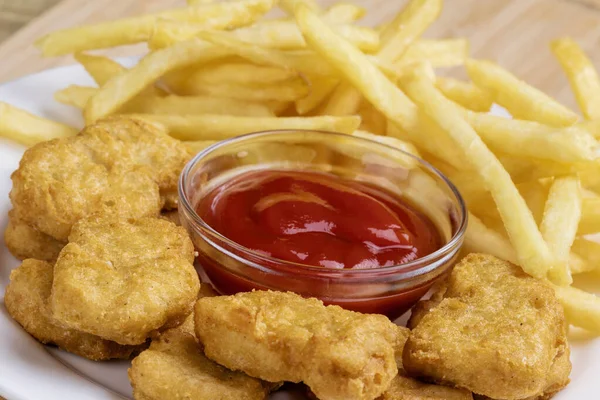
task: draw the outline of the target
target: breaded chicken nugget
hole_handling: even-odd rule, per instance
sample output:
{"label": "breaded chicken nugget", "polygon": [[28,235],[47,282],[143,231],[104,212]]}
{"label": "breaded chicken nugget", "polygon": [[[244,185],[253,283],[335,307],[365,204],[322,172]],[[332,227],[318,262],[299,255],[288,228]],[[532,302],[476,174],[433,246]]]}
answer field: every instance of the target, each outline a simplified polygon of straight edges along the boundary
{"label": "breaded chicken nugget", "polygon": [[8,214],[9,217],[8,224],[4,233],[4,237],[5,243],[12,255],[21,260],[32,258],[47,261],[55,261],[60,251],[66,243],[58,241],[52,237],[40,232],[19,219],[14,214],[12,209]]}
{"label": "breaded chicken nugget", "polygon": [[165,219],[179,226],[181,225],[181,221],[177,210],[174,210],[170,211],[162,211],[160,216]]}
{"label": "breaded chicken nugget", "polygon": [[100,337],[59,326],[50,315],[47,305],[47,301],[51,291],[53,275],[53,268],[51,264],[43,261],[29,259],[24,261],[20,267],[12,271],[9,284],[6,289],[4,301],[9,314],[30,334],[39,341],[45,344],[54,344],[67,351],[92,360],[127,359],[133,354],[142,350],[144,346],[123,346],[111,341],[105,340]]}
{"label": "breaded chicken nugget", "polygon": [[566,326],[562,308],[555,297],[553,289],[543,282],[524,274],[518,267],[489,255],[471,254],[462,260],[449,276],[443,297],[438,304],[417,314],[417,323],[406,344],[403,356],[404,366],[408,373],[470,390],[475,393],[495,399],[517,399],[534,398],[562,388],[568,381],[571,366],[567,354]]}
{"label": "breaded chicken nugget", "polygon": [[54,268],[54,279],[50,301],[53,316],[66,326],[124,344],[141,344],[155,331],[179,325],[191,311],[199,290],[199,279],[193,265],[194,249],[185,229],[161,218],[145,218],[132,221],[96,217],[82,220],[74,225],[67,245],[62,249]]}
{"label": "breaded chicken nugget", "polygon": [[167,399],[180,400],[261,400],[265,399],[268,393],[268,387],[264,386],[260,380],[250,377],[240,372],[233,372],[208,359],[203,353],[202,349],[193,335],[174,329],[163,334],[157,339],[153,340],[149,349],[143,352],[133,360],[132,366],[129,370],[129,378],[134,390],[134,399],[139,400],[162,400]]}
{"label": "breaded chicken nugget", "polygon": [[385,391],[398,371],[395,359],[395,348],[401,334],[397,326],[382,315],[367,315],[345,310],[337,306],[325,306],[317,299],[306,299],[292,293],[264,291],[255,291],[233,295],[199,299],[195,307],[195,326],[197,337],[205,347],[205,353],[209,358],[230,369],[243,371],[249,375],[271,382],[283,381],[304,382],[320,400],[374,399]]}
{"label": "breaded chicken nugget", "polygon": [[93,214],[116,214],[126,218],[138,218],[146,216],[157,216],[164,202],[159,193],[171,193],[176,190],[178,174],[189,157],[186,149],[180,142],[171,138],[154,125],[135,119],[120,117],[105,120],[89,126],[76,136],[41,143],[27,150],[21,159],[19,168],[12,174],[13,187],[10,194],[16,217],[35,229],[60,241],[66,241],[73,224],[80,219]]}

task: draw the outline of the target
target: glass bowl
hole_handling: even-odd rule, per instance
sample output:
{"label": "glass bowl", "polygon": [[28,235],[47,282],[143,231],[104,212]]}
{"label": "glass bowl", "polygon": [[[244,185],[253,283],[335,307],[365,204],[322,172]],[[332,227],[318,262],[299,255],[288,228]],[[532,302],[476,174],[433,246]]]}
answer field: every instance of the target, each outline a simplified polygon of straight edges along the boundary
{"label": "glass bowl", "polygon": [[[253,133],[220,142],[200,152],[184,168],[179,180],[180,214],[182,224],[188,231],[198,252],[197,263],[204,278],[208,278],[219,293],[230,294],[254,289],[265,290],[292,291],[306,297],[316,297],[328,304],[336,304],[348,309],[363,312],[384,314],[392,318],[399,316],[413,306],[455,263],[462,245],[467,222],[465,203],[452,183],[428,163],[410,154],[378,142],[351,135],[320,131],[282,130]],[[213,189],[241,173],[264,169],[304,171],[327,173],[377,186],[402,198],[426,214],[439,231],[443,245],[437,251],[414,261],[400,265],[370,269],[332,269],[295,263],[270,257],[247,248],[223,236],[206,223],[195,211],[197,203]]]}

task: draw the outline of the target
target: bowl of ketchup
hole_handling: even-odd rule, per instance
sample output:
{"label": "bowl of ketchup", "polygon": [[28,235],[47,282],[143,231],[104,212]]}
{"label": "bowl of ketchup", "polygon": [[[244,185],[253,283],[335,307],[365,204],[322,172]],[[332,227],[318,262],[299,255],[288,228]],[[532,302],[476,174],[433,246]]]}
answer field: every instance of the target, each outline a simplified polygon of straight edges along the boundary
{"label": "bowl of ketchup", "polygon": [[210,281],[219,293],[231,294],[252,289],[290,291],[359,312],[378,313],[394,318],[404,313],[422,297],[434,283],[446,274],[458,257],[466,227],[467,215],[463,200],[452,183],[428,163],[402,150],[360,137],[330,132],[290,130],[253,133],[217,143],[196,155],[184,168],[179,181],[180,216],[198,251],[197,264],[202,277]]}

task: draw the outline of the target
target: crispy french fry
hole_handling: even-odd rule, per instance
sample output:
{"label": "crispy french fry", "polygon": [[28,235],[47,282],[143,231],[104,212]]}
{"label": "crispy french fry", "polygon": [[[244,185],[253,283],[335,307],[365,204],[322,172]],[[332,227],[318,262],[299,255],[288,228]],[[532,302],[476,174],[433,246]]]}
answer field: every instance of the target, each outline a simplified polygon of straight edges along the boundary
{"label": "crispy french fry", "polygon": [[588,119],[600,119],[600,78],[591,61],[578,44],[570,38],[563,38],[551,42],[550,47],[566,74],[578,104],[584,116]]}
{"label": "crispy french fry", "polygon": [[[117,46],[138,43],[149,39],[153,29],[155,21],[160,18],[201,23],[223,19],[223,27],[230,25],[233,19],[241,20],[245,23],[251,23],[268,11],[273,7],[274,0],[242,0],[234,2],[208,4],[165,11],[155,14],[129,18],[80,27],[70,28],[53,32],[37,40],[35,44],[45,56],[56,56],[83,51]],[[238,26],[243,24],[238,22]]]}
{"label": "crispy french fry", "polygon": [[74,57],[86,70],[89,74],[99,86],[103,85],[111,78],[125,71],[127,69],[117,62],[107,57],[87,54],[83,53],[76,53]]}
{"label": "crispy french fry", "polygon": [[247,117],[216,115],[190,115],[186,116],[174,115],[139,114],[134,116],[162,124],[168,129],[171,135],[181,140],[219,140],[247,133],[269,130],[290,129],[304,129],[333,131],[351,134],[360,125],[360,117],[344,117],[322,116],[316,117],[290,117],[286,118],[266,117]]}
{"label": "crispy french fry", "polygon": [[31,146],[37,143],[56,138],[68,137],[76,134],[77,130],[67,125],[37,116],[4,102],[0,102],[0,136],[17,142],[27,146]]}
{"label": "crispy french fry", "polygon": [[290,69],[307,73],[311,75],[326,76],[332,76],[335,72],[328,64],[314,54],[309,52],[289,52],[285,53],[277,50],[264,48],[260,46],[244,42],[230,35],[219,32],[203,32],[198,35],[204,39],[231,52],[252,62],[261,65],[267,65]]}
{"label": "crispy french fry", "polygon": [[229,50],[210,44],[198,39],[191,39],[188,41],[177,43],[170,47],[152,52],[145,57],[134,67],[112,78],[93,96],[89,100],[84,111],[84,116],[87,123],[93,122],[114,112],[124,104],[168,72],[173,70],[204,61],[207,62],[230,54]]}
{"label": "crispy french fry", "polygon": [[326,115],[340,115],[338,116],[356,114],[361,102],[361,95],[351,84],[346,81],[342,81],[339,85],[333,92],[322,112]]}
{"label": "crispy french fry", "polygon": [[487,145],[491,148],[511,155],[549,160],[567,164],[572,163],[596,160],[600,155],[600,144],[587,131],[575,127],[550,129],[546,126],[525,121],[513,120],[487,114],[467,111],[463,113],[465,118],[478,133]]}
{"label": "crispy french fry", "polygon": [[391,62],[395,61],[403,55],[411,43],[421,36],[424,31],[438,18],[442,8],[442,0],[411,0],[408,4],[381,34],[382,42],[381,50],[378,52],[378,56],[384,60]]}
{"label": "crispy french fry", "polygon": [[576,123],[579,118],[575,113],[541,91],[529,85],[498,65],[490,61],[482,60],[467,60],[466,65],[469,76],[476,85],[490,94],[496,103],[504,107],[516,118],[535,121],[558,127],[570,126]]}
{"label": "crispy french fry", "polygon": [[548,271],[554,264],[554,259],[538,228],[529,208],[519,193],[510,176],[496,157],[486,146],[469,123],[456,112],[456,106],[439,92],[431,81],[425,77],[416,76],[404,86],[412,100],[420,106],[423,111],[443,129],[448,133],[463,152],[463,157],[482,180],[494,199],[518,257],[519,263],[525,272],[541,279],[545,278]]}
{"label": "crispy french fry", "polygon": [[[299,6],[295,9],[297,21],[307,41],[314,50],[327,60],[372,104],[390,120],[397,124],[411,141],[419,147],[432,154],[438,154],[440,158],[452,165],[460,168],[462,164],[460,156],[450,138],[431,121],[362,53],[349,43],[334,33],[320,18],[305,7]],[[436,132],[436,141],[430,139],[432,132]],[[422,133],[429,132],[428,136]]]}
{"label": "crispy french fry", "polygon": [[469,212],[468,221],[468,225],[465,237],[464,245],[468,252],[486,253],[516,264],[518,264],[518,260],[515,252],[508,239],[501,234],[489,228],[478,218]]}
{"label": "crispy french fry", "polygon": [[600,198],[584,198],[582,206],[582,214],[578,229],[578,234],[582,235],[600,232]]}
{"label": "crispy french fry", "polygon": [[196,154],[210,146],[218,142],[216,141],[206,140],[202,140],[200,141],[186,141],[182,142],[186,147],[187,148],[189,153],[192,154]]}
{"label": "crispy french fry", "polygon": [[239,85],[226,83],[216,84],[207,84],[194,86],[193,93],[201,95],[230,98],[248,101],[268,101],[272,100],[277,101],[295,101],[306,97],[311,89],[303,79],[298,78],[294,80],[267,85],[267,84],[252,86]]}
{"label": "crispy french fry", "polygon": [[600,120],[593,120],[589,121],[584,121],[575,125],[575,127],[578,127],[586,130],[591,134],[597,139],[600,139]]}
{"label": "crispy french fry", "polygon": [[486,112],[490,110],[493,100],[490,95],[473,84],[451,78],[438,77],[436,80],[436,86],[447,98],[472,111]]}
{"label": "crispy french fry", "polygon": [[[239,84],[251,86],[280,83],[285,84],[285,81],[289,81],[294,79],[298,79],[298,74],[296,71],[273,67],[258,66],[253,64],[238,62],[234,63],[217,63],[214,65],[207,65],[200,68],[188,77],[184,85],[188,85],[194,87],[198,87],[209,84]],[[192,90],[189,94],[196,94]]]}
{"label": "crispy french fry", "polygon": [[296,110],[299,115],[304,115],[316,108],[330,95],[339,83],[339,81],[333,78],[315,77],[309,78],[311,85],[311,92],[305,97],[296,101],[295,104]]}
{"label": "crispy french fry", "polygon": [[357,130],[351,135],[360,137],[381,143],[389,146],[403,151],[412,155],[416,157],[421,157],[416,147],[412,144],[408,142],[401,140],[397,138],[378,135],[367,131],[361,130]]}
{"label": "crispy french fry", "polygon": [[293,15],[295,8],[300,5],[306,7],[316,14],[321,13],[321,10],[316,0],[279,0],[279,6],[289,14]]}
{"label": "crispy french fry", "polygon": [[274,116],[269,107],[264,104],[239,100],[228,98],[220,98],[209,96],[183,96],[170,95],[165,97],[149,96],[139,97],[130,102],[119,112],[130,113],[165,114],[182,115],[216,114],[223,115],[232,115],[254,117],[270,117]]}
{"label": "crispy french fry", "polygon": [[573,273],[588,272],[594,270],[600,270],[600,243],[582,238],[576,238],[573,243],[571,251],[579,257],[584,260],[587,265],[584,266],[586,270],[574,270]]}
{"label": "crispy french fry", "polygon": [[544,239],[553,253],[556,261],[548,275],[551,281],[560,286],[570,285],[572,281],[568,263],[570,250],[576,235],[582,211],[582,197],[579,179],[575,177],[562,177],[555,180],[550,189],[544,211],[543,218],[540,225],[540,230]]}
{"label": "crispy french fry", "polygon": [[354,22],[362,18],[366,14],[367,10],[363,7],[358,6],[354,4],[348,3],[335,3],[325,11],[323,15],[324,19],[333,24],[346,24]]}
{"label": "crispy french fry", "polygon": [[409,46],[401,57],[396,62],[399,66],[408,65],[418,62],[428,61],[434,67],[450,67],[464,64],[468,57],[469,53],[469,43],[467,39],[444,39],[440,40],[422,39],[416,41]]}
{"label": "crispy french fry", "polygon": [[86,106],[87,102],[93,95],[97,93],[98,89],[93,87],[87,87],[76,85],[71,85],[66,88],[56,92],[54,95],[55,100],[61,103],[65,104],[70,105],[83,110]]}
{"label": "crispy french fry", "polygon": [[[281,20],[270,20],[248,27],[235,30],[231,32],[231,35],[244,42],[250,43],[264,47],[286,50],[294,50],[306,48],[306,44],[297,26],[293,21]],[[378,32],[368,28],[345,24],[343,25],[334,25],[334,29],[342,36],[354,44],[360,49],[366,52],[373,52],[379,49],[380,44]]]}
{"label": "crispy french fry", "polygon": [[597,334],[600,334],[600,298],[593,294],[573,287],[566,287],[554,286],[557,297],[563,306],[566,318],[571,324],[588,330]]}

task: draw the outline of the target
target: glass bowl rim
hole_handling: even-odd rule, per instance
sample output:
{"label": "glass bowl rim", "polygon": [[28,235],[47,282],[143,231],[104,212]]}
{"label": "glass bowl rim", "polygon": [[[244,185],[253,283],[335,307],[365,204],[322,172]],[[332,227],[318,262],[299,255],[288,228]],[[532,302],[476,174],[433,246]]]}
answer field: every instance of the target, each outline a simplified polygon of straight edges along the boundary
{"label": "glass bowl rim", "polygon": [[[196,154],[184,167],[179,177],[178,184],[179,203],[186,211],[186,218],[191,215],[191,219],[205,231],[211,235],[210,245],[229,256],[246,258],[238,254],[233,254],[214,242],[214,238],[243,254],[248,254],[259,260],[299,268],[305,271],[315,272],[319,275],[337,275],[341,273],[355,275],[383,273],[405,272],[408,278],[415,275],[418,271],[426,273],[436,268],[427,268],[456,248],[461,244],[466,231],[468,220],[468,213],[466,205],[462,196],[454,184],[440,171],[428,162],[410,153],[383,143],[354,135],[331,131],[304,129],[276,129],[248,133],[223,140],[207,147]],[[193,167],[213,152],[224,147],[258,137],[274,135],[284,133],[314,133],[343,138],[365,143],[389,151],[398,152],[415,160],[423,167],[441,180],[450,190],[456,199],[461,216],[458,228],[446,244],[430,254],[407,263],[384,267],[364,269],[335,269],[298,263],[269,256],[248,248],[226,237],[214,229],[201,218],[190,203],[185,188],[189,176]],[[247,260],[252,267],[269,270],[274,268],[258,264],[252,260]]]}

